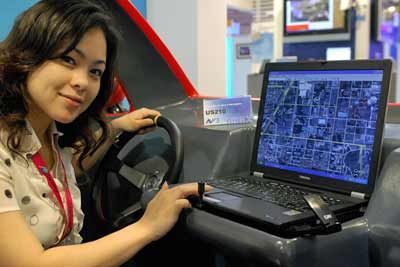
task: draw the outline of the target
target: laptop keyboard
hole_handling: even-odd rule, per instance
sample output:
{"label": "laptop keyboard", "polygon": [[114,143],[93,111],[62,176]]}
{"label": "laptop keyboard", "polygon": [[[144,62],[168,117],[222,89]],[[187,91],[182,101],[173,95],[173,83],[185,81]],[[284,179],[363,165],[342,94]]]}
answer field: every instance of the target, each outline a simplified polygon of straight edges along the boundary
{"label": "laptop keyboard", "polygon": [[[218,187],[249,196],[264,200],[281,206],[290,209],[301,211],[305,211],[311,209],[307,204],[303,197],[311,192],[304,191],[298,188],[288,185],[270,181],[260,181],[252,180],[242,177],[231,177],[228,179],[213,179],[207,180],[207,183],[214,187]],[[337,199],[330,196],[321,195],[322,198],[329,206],[347,203],[343,200]]]}

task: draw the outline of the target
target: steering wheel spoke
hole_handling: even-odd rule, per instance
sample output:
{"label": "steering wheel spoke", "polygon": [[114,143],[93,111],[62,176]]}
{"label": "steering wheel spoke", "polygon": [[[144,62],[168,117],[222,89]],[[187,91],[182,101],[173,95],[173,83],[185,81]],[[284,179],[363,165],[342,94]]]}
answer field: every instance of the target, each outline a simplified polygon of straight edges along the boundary
{"label": "steering wheel spoke", "polygon": [[138,212],[142,209],[141,203],[139,202],[136,203],[130,206],[121,212],[120,213],[117,219],[114,220],[113,225],[114,227],[119,228],[121,224],[122,221],[134,214]]}
{"label": "steering wheel spoke", "polygon": [[125,164],[123,164],[117,173],[129,182],[134,186],[139,189],[142,190],[144,185],[146,181],[149,177],[149,175],[129,166]]}
{"label": "steering wheel spoke", "polygon": [[[141,201],[148,197],[154,196],[161,184],[164,180],[171,184],[178,182],[183,162],[183,139],[180,131],[177,125],[166,117],[160,116],[155,121],[157,126],[164,129],[169,134],[170,144],[170,148],[173,154],[173,159],[166,173],[151,170],[146,173],[137,169],[138,163],[129,163],[126,159],[120,160],[118,156],[122,150],[126,147],[130,140],[134,137],[136,133],[128,132],[123,132],[119,137],[117,143],[112,146],[108,151],[101,162],[97,171],[96,180],[94,181],[92,195],[96,210],[97,216],[109,226],[114,229],[119,227],[130,219],[143,208]],[[137,201],[122,211],[115,214],[115,210],[119,210],[117,207],[122,198],[114,198],[102,193],[107,191],[109,184],[105,181],[112,173],[118,181],[118,176],[124,179],[138,190],[134,190],[127,188],[117,188],[116,194],[125,192],[132,190],[132,194],[126,199],[131,199]],[[104,201],[109,201],[114,204],[114,200],[116,205],[104,205]],[[142,142],[133,147],[144,144],[143,140]],[[103,209],[110,206],[105,213]],[[150,199],[146,199],[147,203]]]}

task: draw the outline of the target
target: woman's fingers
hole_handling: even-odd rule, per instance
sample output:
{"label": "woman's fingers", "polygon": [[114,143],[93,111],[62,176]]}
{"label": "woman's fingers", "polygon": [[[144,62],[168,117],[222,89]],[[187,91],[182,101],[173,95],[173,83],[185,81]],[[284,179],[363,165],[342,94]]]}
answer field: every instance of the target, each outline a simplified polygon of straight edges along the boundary
{"label": "woman's fingers", "polygon": [[[198,183],[186,183],[188,184],[183,184],[175,187],[171,189],[176,196],[177,200],[179,198],[186,198],[191,195],[199,195],[198,190]],[[210,192],[208,191],[212,190],[212,187],[206,184],[205,187],[205,192]]]}
{"label": "woman's fingers", "polygon": [[186,199],[179,199],[175,201],[176,205],[179,209],[180,210],[184,208],[190,208],[192,207],[190,202]]}

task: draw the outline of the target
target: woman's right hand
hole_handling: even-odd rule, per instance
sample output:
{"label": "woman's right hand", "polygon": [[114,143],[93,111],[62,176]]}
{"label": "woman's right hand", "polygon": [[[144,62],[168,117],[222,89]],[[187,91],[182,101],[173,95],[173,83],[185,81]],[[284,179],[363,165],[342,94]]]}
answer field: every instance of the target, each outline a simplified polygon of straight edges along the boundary
{"label": "woman's right hand", "polygon": [[[190,208],[191,204],[186,198],[191,195],[198,195],[198,187],[197,183],[193,183],[183,184],[169,189],[167,184],[164,183],[163,187],[149,203],[143,216],[138,222],[140,224],[149,231],[153,241],[157,240],[164,236],[174,226],[178,219],[179,215],[183,208]],[[205,190],[206,192],[211,190],[210,186],[206,185]]]}

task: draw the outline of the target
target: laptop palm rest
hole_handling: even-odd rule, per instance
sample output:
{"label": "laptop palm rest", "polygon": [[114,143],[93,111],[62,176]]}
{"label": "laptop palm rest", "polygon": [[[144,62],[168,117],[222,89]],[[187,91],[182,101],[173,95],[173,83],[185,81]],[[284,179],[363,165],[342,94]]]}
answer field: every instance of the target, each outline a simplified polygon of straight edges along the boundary
{"label": "laptop palm rest", "polygon": [[262,223],[270,223],[276,225],[282,225],[288,222],[292,222],[295,219],[301,219],[304,217],[304,213],[299,212],[281,207],[272,203],[249,197],[229,193],[222,191],[218,191],[205,194],[204,200],[208,206],[211,206],[222,211],[226,211],[236,215],[245,217],[252,220],[256,220]]}

